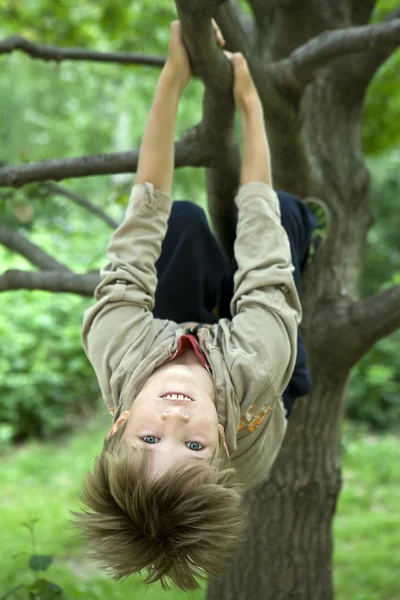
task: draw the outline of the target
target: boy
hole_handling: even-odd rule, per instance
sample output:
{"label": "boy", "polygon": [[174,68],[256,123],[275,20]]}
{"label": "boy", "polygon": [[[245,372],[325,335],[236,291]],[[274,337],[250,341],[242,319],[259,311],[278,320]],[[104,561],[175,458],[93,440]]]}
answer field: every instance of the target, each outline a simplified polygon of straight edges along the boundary
{"label": "boy", "polygon": [[[265,479],[281,446],[286,427],[285,412],[280,399],[292,375],[296,359],[297,331],[301,310],[293,277],[289,241],[281,224],[279,204],[272,185],[269,151],[261,103],[243,56],[226,54],[234,69],[234,99],[242,121],[244,150],[241,171],[241,187],[236,201],[238,208],[234,286],[228,278],[222,288],[222,298],[218,298],[218,291],[229,267],[199,208],[186,202],[174,203],[171,216],[171,192],[174,162],[174,132],[179,99],[191,76],[189,62],[180,34],[180,22],[172,23],[169,56],[161,75],[142,143],[136,179],[125,220],[112,237],[108,250],[109,261],[95,294],[98,303],[85,314],[83,338],[85,350],[96,371],[107,406],[115,419],[93,471],[88,475],[82,499],[88,507],[77,519],[103,566],[112,569],[116,579],[147,568],[147,583],[159,579],[164,587],[169,579],[185,590],[197,588],[196,576],[221,574],[227,558],[233,554],[244,525],[242,492]],[[212,310],[219,300],[221,313],[231,313],[217,322]],[[184,272],[177,272],[180,263],[186,264]],[[233,286],[230,307],[226,298]],[[224,44],[217,29],[217,39]]]}

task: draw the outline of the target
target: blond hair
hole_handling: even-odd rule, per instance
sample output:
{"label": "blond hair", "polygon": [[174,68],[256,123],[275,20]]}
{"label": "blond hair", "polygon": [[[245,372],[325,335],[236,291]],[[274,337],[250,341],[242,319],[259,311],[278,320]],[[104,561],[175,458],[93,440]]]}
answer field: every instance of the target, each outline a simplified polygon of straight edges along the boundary
{"label": "blond hair", "polygon": [[113,577],[117,580],[142,570],[146,571],[146,584],[160,580],[163,588],[167,589],[170,580],[183,590],[199,589],[196,577],[204,579],[206,575],[221,576],[228,559],[233,555],[243,530],[245,515],[242,498],[242,489],[225,453],[221,437],[219,447],[211,461],[191,460],[177,463],[156,479],[151,480],[146,476],[150,455],[148,450],[133,448],[122,439],[126,426],[126,421],[110,439],[105,441],[102,453],[96,460],[93,471],[87,474],[81,498],[84,505],[82,513],[74,513],[77,519],[76,523],[91,546],[93,556],[107,569],[112,570]]}

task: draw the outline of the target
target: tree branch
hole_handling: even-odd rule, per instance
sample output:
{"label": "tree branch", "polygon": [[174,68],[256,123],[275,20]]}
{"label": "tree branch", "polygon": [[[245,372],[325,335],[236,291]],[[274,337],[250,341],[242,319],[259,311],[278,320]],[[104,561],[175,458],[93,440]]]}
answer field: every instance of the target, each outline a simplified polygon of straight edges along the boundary
{"label": "tree branch", "polygon": [[288,58],[272,64],[267,69],[286,82],[288,86],[294,88],[298,85],[298,89],[309,83],[317,69],[327,65],[333,59],[353,53],[372,52],[381,52],[383,48],[387,50],[392,50],[400,44],[400,19],[375,25],[365,26],[326,32],[318,36],[297,49]]}
{"label": "tree branch", "polygon": [[254,36],[254,23],[252,19],[244,13],[234,0],[230,0],[216,9],[214,16],[222,32],[226,42],[226,48],[230,51],[243,53],[249,62],[253,56],[249,49],[253,46],[249,42]]}
{"label": "tree branch", "polygon": [[211,17],[216,16],[218,8],[219,20],[224,9],[231,9],[226,2],[217,0],[175,0],[182,27],[183,38],[192,63],[198,75],[203,81],[206,89],[203,102],[203,118],[198,130],[202,146],[207,148],[211,160],[207,167],[212,169],[207,175],[208,205],[214,231],[228,252],[231,253],[231,242],[235,234],[235,220],[234,199],[239,182],[240,156],[239,146],[234,134],[234,125],[235,107],[232,94],[233,80],[232,67],[217,44],[211,22]]}
{"label": "tree branch", "polygon": [[356,337],[358,349],[358,354],[355,358],[355,362],[373,346],[377,341],[394,332],[400,327],[400,285],[397,285],[380,293],[362,300],[353,304],[350,312],[351,326],[353,333]]}
{"label": "tree branch", "polygon": [[264,21],[266,17],[271,10],[275,8],[276,2],[272,2],[269,0],[247,0],[247,3],[251,9],[255,18],[256,22]]}
{"label": "tree branch", "polygon": [[50,61],[77,60],[84,61],[114,63],[162,67],[165,63],[165,57],[140,54],[136,54],[125,52],[115,53],[111,53],[75,48],[59,47],[40,44],[29,41],[22,37],[15,35],[0,41],[0,54],[10,53],[16,50],[19,50],[34,58]]}
{"label": "tree branch", "polygon": [[50,271],[55,270],[63,272],[70,272],[69,268],[59,262],[36,245],[26,239],[14,230],[3,225],[0,225],[0,244],[21,255],[25,258],[32,264],[43,270]]}
{"label": "tree branch", "polygon": [[110,227],[114,230],[118,227],[119,223],[116,221],[101,209],[82,196],[64,187],[54,183],[49,182],[44,184],[44,186],[50,193],[64,197],[73,201],[77,205],[84,208],[101,219]]}
{"label": "tree branch", "polygon": [[[77,178],[98,175],[107,175],[121,173],[134,173],[137,168],[139,151],[131,151],[132,152],[112,153],[62,159],[46,160],[19,165],[0,168],[0,186],[20,187],[29,183],[49,180],[58,181],[69,178]],[[199,137],[193,134],[193,130],[189,130],[175,145],[175,168],[188,166],[199,167],[209,166],[209,159],[203,147],[199,145]]]}
{"label": "tree branch", "polygon": [[92,296],[95,288],[100,281],[100,275],[96,272],[91,272],[84,274],[78,274],[70,272],[52,271],[43,271],[39,272],[16,270],[8,270],[0,276],[0,292],[22,289],[37,290],[41,290],[60,293],[72,293],[83,296]]}
{"label": "tree branch", "polygon": [[[397,46],[392,47],[383,45],[382,47],[375,47],[374,49],[359,55],[350,67],[351,71],[348,76],[353,82],[352,89],[358,93],[353,96],[356,99],[364,96],[366,89],[379,67],[390,57]],[[382,25],[395,21],[400,21],[400,7],[387,15],[382,22]]]}

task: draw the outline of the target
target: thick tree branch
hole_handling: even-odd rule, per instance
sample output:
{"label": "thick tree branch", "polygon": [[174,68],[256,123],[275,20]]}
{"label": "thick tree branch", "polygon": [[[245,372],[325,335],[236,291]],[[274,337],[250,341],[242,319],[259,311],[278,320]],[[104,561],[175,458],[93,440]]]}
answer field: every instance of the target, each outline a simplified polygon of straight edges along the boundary
{"label": "thick tree branch", "polygon": [[244,13],[234,0],[230,0],[216,9],[214,16],[222,32],[226,42],[226,49],[230,51],[239,52],[243,53],[246,57],[249,62],[252,57],[250,50],[254,45],[250,43],[254,35],[254,23],[252,19]]}
{"label": "thick tree branch", "polygon": [[[131,151],[132,152],[113,153],[62,159],[46,160],[19,165],[0,168],[0,186],[19,187],[34,182],[54,180],[58,181],[69,178],[77,178],[98,175],[107,175],[121,173],[134,173],[137,168],[139,151]],[[210,160],[200,142],[195,128],[186,133],[175,145],[175,168],[188,166],[201,167],[208,166]]]}
{"label": "thick tree branch", "polygon": [[114,230],[118,227],[119,223],[112,218],[99,207],[98,207],[82,196],[64,187],[54,183],[50,182],[45,184],[45,188],[50,192],[57,195],[64,197],[73,201],[77,205],[83,208],[102,219],[106,224]]}
{"label": "thick tree branch", "polygon": [[251,58],[250,50],[251,46],[249,43],[251,36],[249,36],[249,24],[250,18],[243,14],[240,8],[236,3],[231,0],[216,9],[214,16],[220,28],[225,39],[226,44],[225,49],[234,52],[240,52],[245,55],[248,60]]}
{"label": "thick tree branch", "polygon": [[54,271],[43,271],[39,272],[16,270],[8,270],[0,276],[0,292],[22,289],[39,290],[62,293],[72,293],[83,296],[92,296],[95,288],[100,281],[100,275],[96,272],[91,272],[84,274],[78,274],[70,272]]}
{"label": "thick tree branch", "polygon": [[272,2],[271,0],[247,0],[247,3],[251,9],[253,13],[255,19],[257,23],[264,21],[269,12],[275,8],[276,2]]}
{"label": "thick tree branch", "polygon": [[318,36],[297,49],[288,58],[272,64],[268,67],[271,72],[286,81],[289,87],[295,88],[296,84],[301,87],[311,80],[317,69],[323,67],[336,58],[354,53],[371,52],[380,52],[384,49],[391,51],[400,44],[400,19],[375,25],[357,27],[346,29],[326,32]]}
{"label": "thick tree branch", "polygon": [[397,330],[400,326],[400,285],[397,285],[380,293],[353,304],[350,314],[351,324],[352,329],[358,341],[359,353],[355,358],[355,362],[372,347],[374,343]]}
{"label": "thick tree branch", "polygon": [[230,9],[229,3],[219,0],[175,0],[181,22],[184,41],[196,73],[203,81],[206,87],[203,105],[203,118],[198,130],[203,146],[208,149],[211,161],[206,167],[211,167],[212,171],[207,172],[208,205],[214,231],[228,252],[232,251],[231,247],[235,232],[235,220],[234,199],[239,181],[240,156],[239,147],[234,134],[234,123],[235,109],[232,92],[233,80],[232,68],[216,41],[210,18],[221,14],[224,8]]}
{"label": "thick tree branch", "polygon": [[16,50],[19,50],[34,58],[50,61],[77,60],[82,61],[101,62],[162,67],[165,63],[165,57],[159,56],[154,56],[124,52],[116,53],[111,53],[75,48],[59,47],[40,44],[29,41],[22,37],[18,36],[12,36],[0,41],[0,54],[10,53]]}
{"label": "thick tree branch", "polygon": [[23,256],[32,264],[43,270],[50,271],[56,270],[63,272],[70,272],[69,268],[59,262],[36,245],[26,239],[14,230],[0,224],[0,244]]}
{"label": "thick tree branch", "polygon": [[[363,98],[366,89],[376,72],[380,67],[393,53],[397,46],[390,47],[384,46],[375,48],[358,56],[351,66],[351,71],[347,77],[353,81],[353,90],[358,92],[356,98]],[[400,21],[400,7],[386,16],[381,25],[394,21]]]}
{"label": "thick tree branch", "polygon": [[241,10],[233,0],[229,0],[218,7],[215,11],[214,16],[224,36],[226,43],[225,49],[234,52],[240,52],[245,56],[254,80],[260,91],[265,85],[265,71],[264,62],[259,59],[256,49],[256,37],[255,24],[252,19],[241,13]]}

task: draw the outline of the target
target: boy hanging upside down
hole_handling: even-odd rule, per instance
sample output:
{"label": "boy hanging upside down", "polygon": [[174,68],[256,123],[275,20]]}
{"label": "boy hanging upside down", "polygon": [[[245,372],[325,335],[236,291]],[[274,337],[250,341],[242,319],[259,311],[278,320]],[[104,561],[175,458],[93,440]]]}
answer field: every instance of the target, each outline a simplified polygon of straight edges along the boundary
{"label": "boy hanging upside down", "polygon": [[[226,54],[234,70],[234,97],[243,128],[243,153],[240,188],[236,200],[238,216],[233,266],[212,234],[202,209],[191,203],[170,201],[174,163],[174,134],[179,99],[191,76],[190,65],[181,37],[180,22],[172,22],[168,59],[160,78],[143,139],[135,184],[124,221],[112,236],[108,249],[109,264],[102,272],[102,280],[95,293],[97,304],[85,313],[83,332],[84,348],[96,372],[106,404],[115,419],[93,471],[88,474],[82,498],[86,506],[77,519],[97,558],[117,579],[147,569],[147,582],[159,580],[165,586],[169,579],[184,590],[198,588],[195,577],[205,574],[220,575],[243,533],[244,517],[242,493],[265,479],[279,451],[287,427],[282,395],[289,410],[295,397],[307,394],[311,382],[305,361],[305,351],[297,332],[301,311],[293,274],[297,280],[306,262],[313,220],[304,204],[292,196],[280,193],[280,204],[272,186],[270,158],[261,102],[242,54]],[[213,315],[219,305],[219,320]],[[219,45],[224,43],[217,29]]]}

